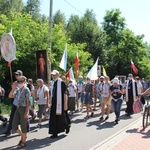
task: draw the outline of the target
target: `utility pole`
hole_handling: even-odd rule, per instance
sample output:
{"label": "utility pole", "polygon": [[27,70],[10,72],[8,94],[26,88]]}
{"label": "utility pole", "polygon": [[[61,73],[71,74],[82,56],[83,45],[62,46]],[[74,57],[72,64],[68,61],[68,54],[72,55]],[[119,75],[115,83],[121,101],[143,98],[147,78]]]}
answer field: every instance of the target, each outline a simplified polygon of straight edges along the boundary
{"label": "utility pole", "polygon": [[[52,32],[53,22],[53,0],[50,0],[49,14],[49,17],[50,21],[49,19],[50,23],[50,36],[52,36]],[[52,42],[50,39],[50,58],[51,58],[52,50]],[[50,59],[50,80],[51,78],[52,64],[52,62]]]}

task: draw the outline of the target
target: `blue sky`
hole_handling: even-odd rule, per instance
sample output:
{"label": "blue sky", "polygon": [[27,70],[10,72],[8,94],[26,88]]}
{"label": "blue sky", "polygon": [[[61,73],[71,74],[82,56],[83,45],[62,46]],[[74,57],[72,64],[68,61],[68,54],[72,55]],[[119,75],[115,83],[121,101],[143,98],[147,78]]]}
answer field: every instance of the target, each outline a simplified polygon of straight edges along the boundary
{"label": "blue sky", "polygon": [[[148,41],[146,42],[150,43],[150,0],[53,0],[53,13],[54,15],[56,11],[60,9],[66,16],[66,20],[67,19],[69,18],[71,14],[75,14],[81,16],[85,13],[86,9],[93,9],[94,12],[96,16],[99,26],[101,22],[103,22],[103,17],[105,16],[106,10],[108,10],[118,8],[121,10],[123,18],[124,17],[125,17],[127,26],[130,29],[136,34],[134,35],[139,35],[144,34],[145,36],[144,41]],[[41,13],[47,15],[45,16],[49,16],[49,10],[50,0],[41,0]],[[72,5],[79,10],[80,11],[78,11],[69,5],[67,2],[68,2]],[[25,1],[27,0],[23,0]]]}

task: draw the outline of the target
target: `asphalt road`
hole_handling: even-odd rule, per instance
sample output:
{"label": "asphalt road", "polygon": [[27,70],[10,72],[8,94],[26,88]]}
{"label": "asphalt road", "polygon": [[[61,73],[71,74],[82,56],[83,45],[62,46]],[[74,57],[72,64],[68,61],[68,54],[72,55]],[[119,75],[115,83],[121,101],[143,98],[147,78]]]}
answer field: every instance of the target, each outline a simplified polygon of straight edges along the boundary
{"label": "asphalt road", "polygon": [[[60,134],[58,138],[54,139],[49,139],[50,135],[48,133],[48,120],[43,121],[43,125],[42,129],[36,129],[35,127],[37,123],[37,119],[33,122],[31,122],[31,130],[28,134],[27,141],[27,145],[24,149],[30,150],[37,149],[41,149],[48,150],[46,149],[57,150],[87,150],[89,149],[98,143],[106,139],[111,136],[115,133],[127,126],[136,120],[140,117],[141,117],[141,114],[135,114],[130,117],[125,116],[125,102],[122,106],[121,116],[119,124],[117,125],[114,123],[115,117],[114,113],[111,113],[109,119],[106,121],[101,121],[99,120],[100,116],[100,110],[95,111],[94,113],[94,117],[89,119],[85,122],[84,118],[86,115],[85,110],[82,114],[81,112],[77,113],[76,113],[71,117],[72,123],[71,129],[69,134],[67,135],[64,133]],[[7,137],[3,137],[2,133],[4,129],[1,125],[0,127],[0,149],[7,150],[17,149],[16,145],[17,145],[20,138],[17,133],[13,134]]]}

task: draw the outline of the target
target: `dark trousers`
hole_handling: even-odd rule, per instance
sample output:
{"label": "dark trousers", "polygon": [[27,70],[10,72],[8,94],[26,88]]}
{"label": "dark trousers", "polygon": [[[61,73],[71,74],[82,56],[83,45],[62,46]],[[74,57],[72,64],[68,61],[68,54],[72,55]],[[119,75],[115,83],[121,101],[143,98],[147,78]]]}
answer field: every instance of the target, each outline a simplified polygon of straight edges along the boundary
{"label": "dark trousers", "polygon": [[128,102],[125,104],[127,104],[126,113],[130,115],[133,114],[133,102],[134,102],[132,94],[131,97],[129,94]]}
{"label": "dark trousers", "polygon": [[7,119],[2,115],[0,113],[0,120],[3,122]]}
{"label": "dark trousers", "polygon": [[9,133],[12,129],[12,124],[15,112],[17,108],[17,106],[13,105],[12,106],[10,115],[9,122],[7,129],[7,130]]}
{"label": "dark trousers", "polygon": [[112,100],[112,104],[114,108],[115,116],[116,114],[116,119],[119,119],[120,115],[121,107],[123,100],[122,99],[118,99],[116,102],[113,98]]}

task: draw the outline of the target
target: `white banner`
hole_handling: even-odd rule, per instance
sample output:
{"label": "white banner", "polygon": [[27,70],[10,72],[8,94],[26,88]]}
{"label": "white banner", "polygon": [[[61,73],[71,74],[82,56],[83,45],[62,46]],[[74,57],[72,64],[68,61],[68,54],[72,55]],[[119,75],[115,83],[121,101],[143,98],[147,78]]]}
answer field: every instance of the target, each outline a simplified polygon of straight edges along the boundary
{"label": "white banner", "polygon": [[3,35],[1,41],[1,53],[3,58],[8,62],[10,62],[14,60],[15,58],[16,60],[16,43],[13,36],[12,37],[11,33],[7,33]]}

